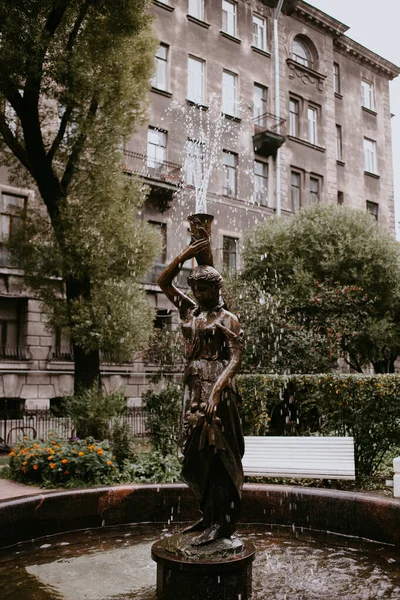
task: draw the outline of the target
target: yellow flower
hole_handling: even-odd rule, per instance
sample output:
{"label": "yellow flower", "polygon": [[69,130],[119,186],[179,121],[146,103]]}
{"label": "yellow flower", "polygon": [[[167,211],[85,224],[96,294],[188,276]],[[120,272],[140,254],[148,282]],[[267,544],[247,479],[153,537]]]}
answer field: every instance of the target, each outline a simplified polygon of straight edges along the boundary
{"label": "yellow flower", "polygon": [[62,464],[67,464],[68,463],[68,459],[65,458],[61,460]]}
{"label": "yellow flower", "polygon": [[56,464],[54,463],[50,463],[49,466],[52,470],[53,469],[56,467]]}
{"label": "yellow flower", "polygon": [[23,438],[24,440],[28,440],[29,439],[28,436],[24,436]]}
{"label": "yellow flower", "polygon": [[84,452],[80,451],[78,454],[78,456],[84,456]]}

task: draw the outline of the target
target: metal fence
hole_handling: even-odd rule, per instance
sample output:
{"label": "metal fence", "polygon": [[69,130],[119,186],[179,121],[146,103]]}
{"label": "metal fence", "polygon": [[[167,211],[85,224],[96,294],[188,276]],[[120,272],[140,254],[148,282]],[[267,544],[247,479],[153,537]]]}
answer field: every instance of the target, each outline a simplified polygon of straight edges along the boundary
{"label": "metal fence", "polygon": [[[54,433],[56,436],[66,440],[74,436],[75,432],[72,421],[69,417],[61,416],[57,416],[50,410],[32,410],[22,412],[18,415],[14,414],[0,413],[0,436],[9,446],[13,446],[24,436],[28,436],[39,440],[47,437],[50,433]],[[136,437],[146,437],[146,418],[145,411],[140,407],[128,407],[123,416],[123,420],[129,424],[132,434]]]}

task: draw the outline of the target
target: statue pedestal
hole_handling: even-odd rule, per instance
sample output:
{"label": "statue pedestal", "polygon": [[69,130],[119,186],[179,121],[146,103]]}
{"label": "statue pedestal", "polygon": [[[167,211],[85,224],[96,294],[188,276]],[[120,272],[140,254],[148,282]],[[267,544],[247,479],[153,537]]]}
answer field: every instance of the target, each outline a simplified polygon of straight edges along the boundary
{"label": "statue pedestal", "polygon": [[222,539],[198,548],[191,546],[191,542],[196,536],[192,534],[177,534],[161,539],[152,546],[152,558],[157,564],[157,600],[230,600],[240,598],[240,600],[250,600],[252,589],[252,563],[254,559],[255,549],[253,545],[247,542],[243,542],[234,536],[230,540]]}

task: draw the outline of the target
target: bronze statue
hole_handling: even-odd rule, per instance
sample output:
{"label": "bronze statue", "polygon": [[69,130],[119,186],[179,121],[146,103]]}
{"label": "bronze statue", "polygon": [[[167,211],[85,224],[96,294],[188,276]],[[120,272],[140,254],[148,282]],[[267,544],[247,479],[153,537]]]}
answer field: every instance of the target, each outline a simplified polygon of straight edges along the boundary
{"label": "bronze statue", "polygon": [[[182,477],[198,498],[202,518],[184,532],[200,532],[193,542],[194,546],[201,546],[221,538],[230,538],[234,531],[240,511],[243,480],[242,457],[244,453],[244,440],[238,410],[240,399],[234,379],[241,363],[242,351],[242,333],[237,317],[226,309],[221,293],[222,277],[213,266],[210,237],[204,226],[204,216],[211,223],[212,217],[205,215],[196,215],[190,218],[192,226],[192,243],[164,269],[158,280],[160,287],[168,298],[179,310],[185,344],[186,365],[184,375],[184,393],[181,430],[180,457],[182,464]],[[173,280],[179,273],[184,263],[195,256],[199,265],[191,271],[188,281],[194,297],[194,301],[173,285]]]}

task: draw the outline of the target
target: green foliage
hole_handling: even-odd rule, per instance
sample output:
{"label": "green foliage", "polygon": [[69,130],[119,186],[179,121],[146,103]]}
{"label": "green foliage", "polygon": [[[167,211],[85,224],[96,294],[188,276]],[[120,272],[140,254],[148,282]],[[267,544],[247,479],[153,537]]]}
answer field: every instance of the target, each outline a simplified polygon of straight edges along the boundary
{"label": "green foliage", "polygon": [[238,380],[243,399],[242,414],[245,433],[249,435],[270,435],[276,433],[271,431],[274,418],[274,408],[277,406],[284,422],[289,411],[293,413],[293,409],[288,404],[287,395],[293,395],[295,402],[296,423],[293,428],[296,434],[349,435],[354,437],[357,476],[370,475],[376,472],[387,452],[399,445],[400,435],[400,376],[386,375],[370,376],[329,374],[327,375],[304,375],[282,376],[255,375],[239,376]]}
{"label": "green foliage", "polygon": [[[79,437],[85,438],[90,436],[98,440],[112,439],[112,426],[111,422],[113,418],[121,416],[126,408],[126,399],[122,391],[118,391],[107,394],[95,386],[90,389],[85,390],[77,396],[69,398],[66,403],[66,409],[67,413],[72,419],[76,431]],[[115,435],[122,435],[121,431]]]}
{"label": "green foliage", "polygon": [[83,484],[87,485],[106,484],[112,483],[117,472],[114,459],[108,442],[96,442],[92,437],[85,440],[77,440],[69,442],[50,436],[46,442],[24,439],[10,454],[10,470],[12,478],[18,481],[49,487],[75,487]]}
{"label": "green foliage", "polygon": [[[140,286],[141,277],[150,266],[159,244],[157,232],[142,222],[139,211],[147,193],[137,178],[124,175],[122,146],[145,117],[148,103],[149,80],[154,68],[154,57],[157,41],[152,33],[149,0],[119,0],[59,2],[55,0],[38,0],[22,3],[15,0],[0,0],[1,45],[0,56],[0,152],[14,182],[38,189],[40,196],[35,205],[29,204],[23,229],[9,242],[17,265],[24,270],[29,284],[43,302],[52,326],[61,326],[69,334],[82,364],[90,353],[98,357],[100,352],[114,355],[116,360],[131,359],[133,352],[144,347],[151,331],[153,315]],[[92,357],[82,369],[75,368],[75,378],[85,371],[100,369]],[[99,375],[93,372],[82,385],[88,387]],[[80,387],[75,379],[75,391]]]}
{"label": "green foliage", "polygon": [[241,323],[250,339],[244,364],[249,368],[259,369],[263,372],[304,372],[313,373],[329,370],[339,356],[344,356],[357,371],[372,361],[377,372],[391,370],[400,348],[400,256],[398,243],[367,214],[350,208],[330,205],[319,205],[302,211],[292,219],[278,218],[268,219],[249,234],[245,245],[243,274],[230,286],[234,305],[240,313]]}
{"label": "green foliage", "polygon": [[147,412],[147,429],[150,440],[154,450],[164,455],[173,454],[176,450],[179,432],[179,421],[181,412],[182,400],[182,390],[181,386],[170,381],[168,381],[167,385],[158,392],[150,390],[142,396],[143,407]]}
{"label": "green foliage", "polygon": [[184,346],[182,333],[180,328],[176,330],[156,329],[155,328],[150,338],[148,347],[144,356],[144,360],[150,363],[158,366],[160,375],[165,371],[183,371],[185,359],[184,358]]}
{"label": "green foliage", "polygon": [[150,453],[145,453],[139,454],[133,462],[125,461],[119,480],[122,483],[134,482],[137,483],[172,483],[180,481],[181,467],[176,454],[165,454],[159,451],[153,451]]}
{"label": "green foliage", "polygon": [[119,468],[122,469],[125,461],[132,461],[135,457],[135,453],[134,440],[129,423],[120,418],[119,418],[113,420],[111,434],[111,441],[113,454]]}

